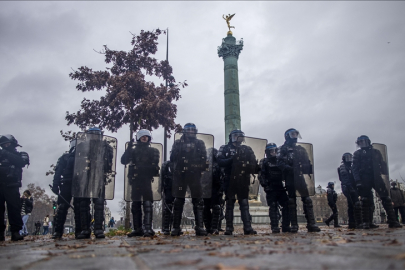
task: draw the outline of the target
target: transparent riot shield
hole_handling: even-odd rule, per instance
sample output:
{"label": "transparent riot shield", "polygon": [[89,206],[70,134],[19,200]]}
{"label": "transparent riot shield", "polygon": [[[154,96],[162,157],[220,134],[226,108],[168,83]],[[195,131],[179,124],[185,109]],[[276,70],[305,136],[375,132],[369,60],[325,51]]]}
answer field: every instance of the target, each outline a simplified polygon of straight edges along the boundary
{"label": "transparent riot shield", "polygon": [[294,173],[294,184],[296,192],[296,197],[306,197],[315,195],[315,189],[314,168],[313,145],[309,143],[304,143],[298,142],[294,149],[293,165]]}
{"label": "transparent riot shield", "polygon": [[195,138],[186,136],[189,134],[176,133],[174,137],[175,141],[172,148],[171,154],[171,158],[174,164],[174,168],[172,186],[172,193],[173,197],[186,198],[210,198],[212,190],[212,173],[213,153],[210,149],[214,147],[214,135],[199,133],[195,134]]}
{"label": "transparent riot shield", "polygon": [[[137,147],[136,142],[132,144],[131,150],[128,154],[128,162],[125,166],[124,197],[125,201],[157,201],[161,200],[161,185],[160,170],[162,166],[162,161],[163,145],[159,143],[151,143],[149,147]],[[129,144],[127,141],[125,149],[127,151]]]}
{"label": "transparent riot shield", "polygon": [[82,198],[103,198],[107,200],[113,200],[114,195],[116,167],[117,139],[109,136],[90,134],[80,132],[77,135],[76,142],[74,172],[72,182],[72,196]]}
{"label": "transparent riot shield", "polygon": [[388,158],[387,149],[386,145],[377,143],[372,143],[372,147],[376,150],[373,153],[373,159],[374,181],[374,186],[376,191],[380,197],[385,197],[390,196],[390,186],[389,177]]}
{"label": "transparent riot shield", "polygon": [[[262,139],[249,137],[244,137],[244,141],[241,145],[246,145],[251,147],[255,155],[258,164],[263,157],[264,159],[265,153],[265,149],[267,144],[267,140],[266,139]],[[250,179],[249,194],[249,199],[253,199],[257,200],[260,184],[258,179],[258,175],[259,174],[255,173],[250,175]]]}

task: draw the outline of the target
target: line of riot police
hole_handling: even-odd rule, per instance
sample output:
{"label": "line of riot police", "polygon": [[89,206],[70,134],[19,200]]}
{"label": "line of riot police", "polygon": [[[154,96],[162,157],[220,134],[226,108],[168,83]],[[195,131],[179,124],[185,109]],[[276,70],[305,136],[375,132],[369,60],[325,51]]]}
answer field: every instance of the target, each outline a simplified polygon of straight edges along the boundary
{"label": "line of riot police", "polygon": [[[153,202],[163,200],[162,232],[166,235],[178,236],[182,234],[181,222],[186,198],[191,198],[195,220],[195,231],[197,236],[219,233],[223,202],[225,206],[226,235],[233,235],[234,207],[238,200],[244,235],[257,233],[252,227],[252,218],[249,211],[249,197],[257,196],[260,184],[266,193],[272,233],[279,233],[279,207],[282,215],[281,231],[296,233],[299,229],[297,217],[297,198],[301,196],[308,232],[319,232],[320,228],[316,225],[311,197],[315,194],[314,163],[312,144],[297,142],[301,135],[297,129],[289,129],[284,133],[285,143],[280,147],[263,139],[247,137],[241,130],[234,130],[229,135],[229,142],[217,151],[214,147],[214,135],[198,133],[197,127],[192,123],[187,123],[181,133],[176,133],[169,161],[162,163],[163,145],[153,142],[150,130],[140,130],[136,135],[136,141],[127,143],[121,162],[125,167],[125,200],[131,202],[134,229],[128,236],[152,236],[156,233],[152,230]],[[80,134],[71,143],[69,152],[62,155],[56,165],[52,191],[58,195],[58,206],[54,222],[55,228],[53,239],[60,239],[63,234],[63,228],[69,207],[74,208],[77,239],[88,239],[91,234],[90,223],[92,219],[90,212],[91,199],[94,205],[94,234],[96,238],[104,238],[104,202],[114,198],[117,139],[104,135],[100,128],[91,128]],[[348,198],[349,228],[373,229],[372,215],[374,206],[371,188],[375,189],[382,201],[387,214],[390,229],[402,227],[396,220],[389,195],[389,182],[386,145],[372,144],[368,137],[363,135],[356,142],[360,149],[354,153],[354,157],[349,153],[344,154],[338,172],[344,195]],[[29,164],[28,153],[15,151],[18,143],[12,135],[0,136],[1,153],[0,175],[1,183],[1,210],[4,214],[4,201],[8,202],[10,222],[13,240],[23,239],[17,234],[22,225],[16,200],[21,184],[22,168]],[[326,222],[334,221],[335,227],[339,226],[337,221],[336,194],[331,183],[328,187],[328,202],[334,213]]]}

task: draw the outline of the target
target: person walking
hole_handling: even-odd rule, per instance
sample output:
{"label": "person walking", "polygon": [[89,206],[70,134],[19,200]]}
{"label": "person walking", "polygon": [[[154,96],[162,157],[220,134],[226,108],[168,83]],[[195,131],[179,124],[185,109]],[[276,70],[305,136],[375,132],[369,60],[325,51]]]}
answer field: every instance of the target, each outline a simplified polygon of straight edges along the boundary
{"label": "person walking", "polygon": [[31,214],[33,207],[33,199],[29,190],[25,190],[20,200],[21,202],[21,213],[23,225],[22,229],[19,231],[20,235],[24,236],[28,235],[28,232],[26,224],[27,224],[28,219]]}
{"label": "person walking", "polygon": [[48,234],[49,230],[49,215],[48,215],[44,218],[43,223],[43,235],[44,235]]}
{"label": "person walking", "polygon": [[395,212],[395,216],[397,219],[399,218],[398,213],[399,212],[401,216],[401,220],[402,224],[405,224],[405,200],[404,196],[403,191],[398,188],[396,182],[392,182],[391,184],[392,188],[390,190],[390,194],[392,201],[393,207]]}

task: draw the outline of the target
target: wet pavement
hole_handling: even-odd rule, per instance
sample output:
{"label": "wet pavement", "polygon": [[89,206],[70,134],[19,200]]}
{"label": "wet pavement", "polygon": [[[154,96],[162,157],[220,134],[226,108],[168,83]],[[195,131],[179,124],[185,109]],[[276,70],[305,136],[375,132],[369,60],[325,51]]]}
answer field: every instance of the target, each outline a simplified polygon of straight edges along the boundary
{"label": "wet pavement", "polygon": [[73,236],[65,236],[62,240],[56,241],[47,236],[27,236],[24,241],[12,242],[7,237],[5,242],[0,242],[0,269],[7,269],[174,269],[235,269],[239,270],[248,269],[405,269],[405,229],[388,229],[386,224],[377,229],[371,230],[348,230],[345,226],[339,230],[332,227],[321,226],[322,231],[318,233],[307,233],[302,225],[298,234],[285,233],[271,234],[268,226],[257,225],[253,227],[258,231],[258,235],[250,236],[244,236],[239,226],[233,236],[218,236],[196,237],[193,231],[185,232],[184,236],[176,237],[157,235],[153,238],[117,236],[103,239],[75,240]]}

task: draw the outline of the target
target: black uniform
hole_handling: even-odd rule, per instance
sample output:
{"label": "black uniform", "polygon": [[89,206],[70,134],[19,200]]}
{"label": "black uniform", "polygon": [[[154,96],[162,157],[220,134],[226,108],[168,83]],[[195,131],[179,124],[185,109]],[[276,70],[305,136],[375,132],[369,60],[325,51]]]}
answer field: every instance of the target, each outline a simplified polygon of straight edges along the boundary
{"label": "black uniform", "polygon": [[387,190],[376,188],[376,185],[380,186],[384,186],[383,179],[381,178],[381,174],[388,175],[388,166],[384,161],[380,152],[370,145],[366,147],[356,150],[353,156],[353,176],[361,199],[362,205],[363,229],[369,229],[372,222],[372,217],[374,205],[373,200],[372,187],[376,191],[380,198],[383,206],[387,214],[388,222],[390,228],[397,228],[402,227],[398,222],[394,212],[391,199],[389,196],[389,190]]}
{"label": "black uniform", "polygon": [[332,214],[325,222],[328,226],[331,221],[334,220],[334,227],[341,227],[338,223],[338,212],[336,203],[337,201],[337,194],[334,189],[334,184],[329,183],[328,187],[327,188],[327,196],[328,204],[331,209],[333,213]]}
{"label": "black uniform", "polygon": [[338,167],[337,172],[338,170],[339,179],[341,182],[342,193],[346,196],[348,205],[349,229],[360,228],[362,227],[361,202],[359,200],[359,196],[357,191],[355,182],[353,177],[352,168],[352,162],[343,162],[342,160],[342,164]]}
{"label": "black uniform", "polygon": [[180,226],[187,189],[188,187],[191,194],[196,224],[195,229],[197,235],[202,236],[207,235],[203,223],[203,214],[204,202],[202,198],[203,194],[203,188],[201,184],[201,178],[202,172],[206,170],[207,166],[207,152],[205,144],[203,141],[196,138],[188,138],[185,133],[180,139],[175,141],[171,153],[170,160],[173,164],[174,170],[173,181],[177,182],[172,186],[177,188],[171,192],[175,198],[173,208],[173,228],[171,234],[173,236],[177,236],[181,234],[181,230]]}
{"label": "black uniform", "polygon": [[[303,147],[292,142],[286,141],[280,148],[277,158],[279,167],[283,172],[284,177],[289,198],[289,210],[291,225],[291,232],[297,232],[298,230],[296,195],[297,190],[302,191],[307,191],[305,179],[300,179],[300,181],[295,181],[294,162],[297,164],[302,164],[302,170],[308,174],[312,174],[312,165],[310,162],[307,151]],[[300,194],[303,205],[305,217],[307,220],[307,228],[309,232],[318,232],[320,231],[319,227],[315,225],[315,220],[312,201],[308,194],[304,193],[305,194]]]}
{"label": "black uniform", "polygon": [[390,189],[390,193],[393,204],[394,212],[395,210],[395,215],[398,219],[399,216],[398,215],[399,212],[401,214],[402,224],[405,224],[405,199],[403,191],[396,187],[396,183],[394,181],[392,184],[391,182],[392,188]]}
{"label": "black uniform", "polygon": [[[24,238],[18,233],[22,229],[23,223],[21,217],[21,209],[19,188],[21,187],[22,175],[23,170],[21,169],[30,162],[20,153],[16,150],[14,145],[8,146],[10,147],[0,149],[0,216],[4,218],[5,208],[5,203],[7,203],[7,209],[10,228],[12,235],[12,240],[21,240]],[[4,241],[5,224],[0,221],[0,241]]]}
{"label": "black uniform", "polygon": [[[124,165],[129,164],[128,177],[131,187],[131,196],[132,204],[131,211],[133,215],[133,219],[134,231],[128,235],[129,237],[136,236],[152,236],[155,234],[152,228],[153,204],[153,195],[152,184],[154,180],[154,177],[158,175],[160,170],[159,165],[160,153],[156,148],[150,147],[150,143],[137,142],[135,148],[129,147],[127,149],[121,158],[121,163]],[[142,227],[142,202],[143,206],[144,218]]]}
{"label": "black uniform", "polygon": [[251,226],[251,217],[249,211],[249,206],[248,201],[250,181],[250,175],[256,173],[258,166],[256,158],[252,148],[246,145],[235,146],[231,141],[229,143],[220,147],[217,158],[218,164],[222,169],[223,167],[224,175],[223,187],[226,197],[226,209],[225,213],[226,225],[226,235],[231,235],[234,229],[233,225],[234,207],[236,200],[235,195],[236,195],[239,203],[244,230],[244,234],[256,234],[256,233]]}
{"label": "black uniform", "polygon": [[221,204],[223,193],[222,188],[223,184],[222,182],[221,171],[216,159],[217,154],[217,150],[214,148],[214,159],[212,168],[213,172],[212,189],[211,198],[204,198],[204,221],[205,227],[208,233],[215,234],[219,234],[219,224],[221,212]]}
{"label": "black uniform", "polygon": [[266,197],[267,203],[269,207],[269,214],[272,232],[276,233],[280,232],[279,226],[278,205],[282,206],[282,228],[283,232],[289,232],[290,228],[289,224],[290,224],[288,204],[289,199],[285,188],[283,184],[283,175],[281,170],[278,165],[276,156],[270,156],[272,157],[265,158],[260,161],[260,169],[258,177],[261,185],[266,193]]}
{"label": "black uniform", "polygon": [[172,222],[173,222],[173,206],[174,198],[172,194],[173,169],[173,165],[171,161],[166,161],[162,164],[161,175],[163,190],[163,200],[162,223],[162,231],[164,235],[169,235]]}
{"label": "black uniform", "polygon": [[[55,168],[55,172],[53,182],[53,190],[56,194],[60,194],[57,201],[58,206],[54,220],[54,232],[53,237],[54,239],[61,238],[63,234],[64,229],[64,225],[72,197],[72,180],[74,168],[75,158],[75,149],[71,148],[69,152],[62,155],[58,160],[57,164]],[[73,204],[74,204],[75,232],[76,238],[82,230],[81,228],[80,215],[80,199],[75,197]]]}

